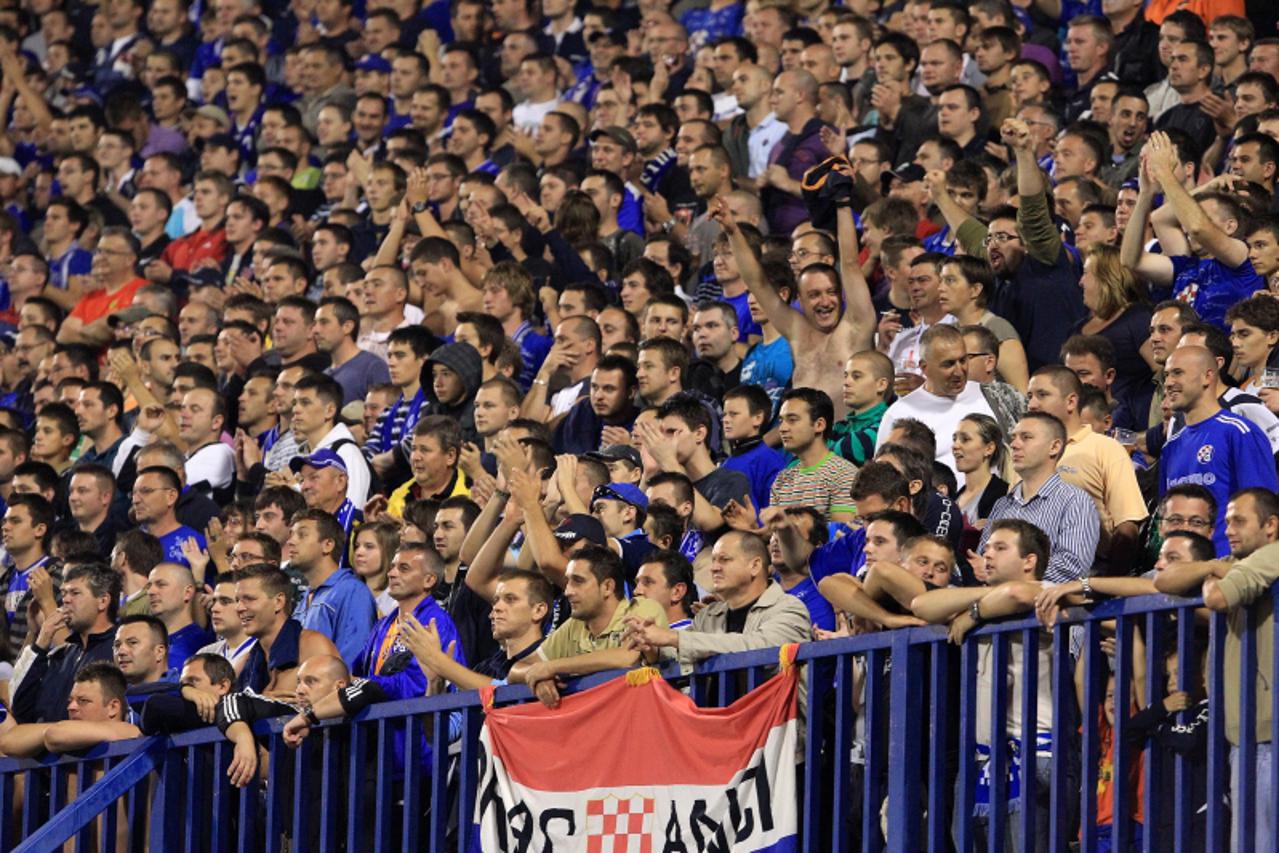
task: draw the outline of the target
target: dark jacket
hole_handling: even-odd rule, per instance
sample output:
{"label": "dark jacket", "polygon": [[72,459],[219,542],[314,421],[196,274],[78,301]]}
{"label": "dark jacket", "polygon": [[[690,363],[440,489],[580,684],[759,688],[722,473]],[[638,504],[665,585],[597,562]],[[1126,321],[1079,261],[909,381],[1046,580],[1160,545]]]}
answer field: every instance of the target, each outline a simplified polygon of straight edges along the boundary
{"label": "dark jacket", "polygon": [[[438,414],[456,418],[461,428],[464,442],[475,442],[479,439],[474,424],[474,398],[483,379],[483,362],[479,353],[467,343],[454,342],[441,346],[434,351],[422,367],[421,386],[426,392],[428,403],[426,414]],[[455,372],[462,380],[465,391],[460,401],[446,404],[434,397],[432,370],[434,364],[439,364]]]}
{"label": "dark jacket", "polygon": [[87,636],[87,644],[79,634],[70,636],[64,644],[50,651],[41,650],[34,646],[35,658],[13,697],[12,710],[15,717],[22,723],[61,721],[67,719],[67,703],[76,673],[85,665],[99,661],[113,661],[113,645],[116,629],[113,625],[108,631]]}

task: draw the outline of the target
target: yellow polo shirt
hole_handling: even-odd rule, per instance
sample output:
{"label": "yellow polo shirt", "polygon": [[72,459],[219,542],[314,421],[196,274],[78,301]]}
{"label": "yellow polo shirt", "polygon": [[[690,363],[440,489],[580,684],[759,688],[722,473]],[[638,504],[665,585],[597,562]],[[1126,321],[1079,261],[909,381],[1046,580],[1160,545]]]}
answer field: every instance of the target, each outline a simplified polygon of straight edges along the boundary
{"label": "yellow polo shirt", "polygon": [[1093,498],[1100,516],[1100,528],[1104,535],[1112,532],[1120,523],[1129,522],[1141,523],[1148,515],[1131,460],[1124,448],[1113,438],[1097,433],[1085,424],[1075,433],[1070,436],[1057,470],[1062,480],[1083,490]]}

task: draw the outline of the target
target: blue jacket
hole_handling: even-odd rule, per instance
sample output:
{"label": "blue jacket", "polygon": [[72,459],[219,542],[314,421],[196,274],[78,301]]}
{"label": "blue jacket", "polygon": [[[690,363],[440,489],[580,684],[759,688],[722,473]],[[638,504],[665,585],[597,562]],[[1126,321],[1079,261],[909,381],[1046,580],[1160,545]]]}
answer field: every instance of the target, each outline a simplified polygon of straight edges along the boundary
{"label": "blue jacket", "polygon": [[[377,658],[385,637],[398,617],[398,610],[377,621],[353,668],[353,675],[366,678],[378,684],[390,701],[424,696],[426,692],[426,678],[417,660],[404,646],[398,635],[381,667],[395,674],[384,675],[377,672]],[[444,650],[453,642],[457,643],[453,656],[458,663],[467,665],[455,623],[429,594],[414,610],[414,616],[423,626],[434,620]],[[400,664],[407,657],[407,664],[401,667],[388,664]]]}
{"label": "blue jacket", "polygon": [[318,587],[309,591],[310,599],[297,615],[304,629],[317,631],[330,638],[337,647],[349,667],[353,667],[369,635],[369,631],[376,619],[376,603],[366,584],[348,569],[340,569],[331,575]]}

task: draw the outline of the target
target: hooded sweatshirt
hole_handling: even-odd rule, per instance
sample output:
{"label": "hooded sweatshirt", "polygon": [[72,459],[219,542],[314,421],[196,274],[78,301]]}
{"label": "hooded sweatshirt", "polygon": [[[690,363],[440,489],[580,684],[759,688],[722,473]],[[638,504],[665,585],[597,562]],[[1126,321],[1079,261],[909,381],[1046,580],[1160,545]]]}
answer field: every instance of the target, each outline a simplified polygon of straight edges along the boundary
{"label": "hooded sweatshirt", "polygon": [[[457,420],[461,428],[463,442],[479,442],[474,423],[474,398],[483,380],[483,363],[480,355],[470,344],[455,342],[441,346],[433,352],[423,366],[421,384],[426,393],[427,403],[424,414],[448,416]],[[460,399],[447,403],[436,398],[434,390],[432,370],[434,364],[440,364],[450,369],[461,378],[465,391]],[[411,444],[411,434],[407,440]],[[409,447],[404,447],[406,455]]]}

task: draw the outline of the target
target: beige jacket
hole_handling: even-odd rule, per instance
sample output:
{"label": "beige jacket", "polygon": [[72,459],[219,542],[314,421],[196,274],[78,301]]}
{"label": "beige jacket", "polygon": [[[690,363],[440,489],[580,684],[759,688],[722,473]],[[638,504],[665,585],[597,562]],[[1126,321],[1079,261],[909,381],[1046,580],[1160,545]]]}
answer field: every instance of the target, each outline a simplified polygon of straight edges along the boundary
{"label": "beige jacket", "polygon": [[1272,543],[1261,548],[1234,564],[1226,575],[1218,581],[1218,587],[1230,608],[1227,614],[1228,630],[1225,648],[1225,670],[1223,674],[1225,695],[1225,734],[1232,746],[1240,743],[1240,670],[1242,634],[1247,628],[1248,606],[1256,602],[1259,617],[1256,630],[1258,673],[1256,680],[1256,740],[1260,743],[1271,742],[1272,677],[1274,656],[1274,622],[1273,603],[1269,591],[1272,584],[1279,579],[1279,543]]}

